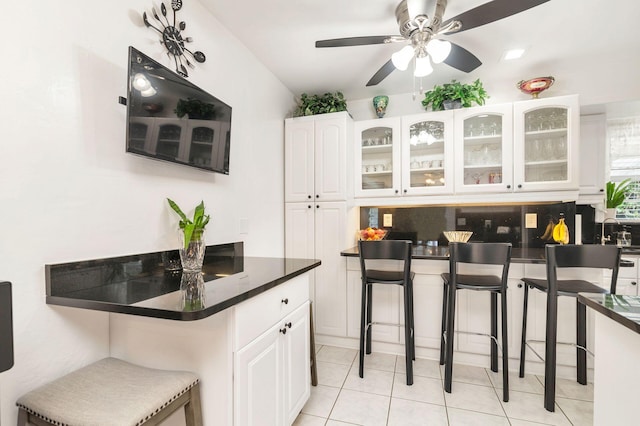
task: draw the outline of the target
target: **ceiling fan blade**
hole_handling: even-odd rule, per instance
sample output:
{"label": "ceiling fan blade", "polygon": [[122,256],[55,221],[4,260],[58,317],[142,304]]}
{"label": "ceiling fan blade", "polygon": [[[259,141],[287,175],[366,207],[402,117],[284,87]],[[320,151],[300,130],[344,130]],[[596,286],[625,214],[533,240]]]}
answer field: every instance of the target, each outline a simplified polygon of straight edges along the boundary
{"label": "ceiling fan blade", "polygon": [[378,44],[383,44],[393,40],[390,40],[397,36],[362,36],[360,37],[353,37],[333,39],[323,40],[316,41],[316,48],[335,47],[341,47]]}
{"label": "ceiling fan blade", "polygon": [[453,21],[459,21],[462,25],[459,30],[447,32],[443,34],[449,34],[461,32],[514,15],[534,7],[549,1],[549,0],[494,0],[469,10],[444,22],[440,27],[444,27]]}
{"label": "ceiling fan blade", "polygon": [[450,53],[446,59],[443,62],[452,67],[468,73],[474,70],[483,63],[474,55],[470,52],[464,48],[454,43],[450,42],[452,48]]}
{"label": "ceiling fan blade", "polygon": [[396,69],[391,60],[391,59],[385,63],[371,78],[366,85],[367,87],[377,85],[389,75]]}

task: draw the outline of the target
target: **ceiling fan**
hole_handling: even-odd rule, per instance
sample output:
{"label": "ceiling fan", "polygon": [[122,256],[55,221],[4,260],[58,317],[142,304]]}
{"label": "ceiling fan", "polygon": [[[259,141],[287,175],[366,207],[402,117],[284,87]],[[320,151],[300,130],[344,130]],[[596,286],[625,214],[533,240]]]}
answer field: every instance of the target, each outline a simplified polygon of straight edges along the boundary
{"label": "ceiling fan", "polygon": [[366,86],[377,85],[395,69],[406,70],[411,61],[415,58],[414,73],[415,77],[422,77],[432,73],[431,60],[435,63],[443,62],[450,66],[468,73],[479,67],[482,63],[477,57],[464,48],[452,42],[441,40],[440,36],[458,33],[508,17],[544,3],[550,0],[494,0],[476,7],[443,22],[442,18],[446,10],[447,0],[402,0],[396,9],[395,13],[401,35],[371,36],[351,37],[316,41],[316,48],[337,47],[377,44],[402,43],[410,43],[395,54],[371,77]]}

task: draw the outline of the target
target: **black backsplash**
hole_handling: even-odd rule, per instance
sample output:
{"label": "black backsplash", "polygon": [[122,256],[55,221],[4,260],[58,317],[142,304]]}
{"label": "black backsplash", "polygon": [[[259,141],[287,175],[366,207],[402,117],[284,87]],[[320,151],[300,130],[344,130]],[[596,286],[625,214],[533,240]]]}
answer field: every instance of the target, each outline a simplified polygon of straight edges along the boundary
{"label": "black backsplash", "polygon": [[[555,203],[512,205],[460,206],[382,207],[361,207],[360,212],[360,228],[371,226],[381,227],[389,231],[387,238],[394,239],[410,239],[415,243],[427,243],[427,241],[438,241],[438,245],[447,245],[448,242],[442,231],[451,230],[473,231],[472,242],[511,242],[515,248],[540,248],[554,240],[541,240],[550,219],[556,224],[562,212],[570,234],[570,243],[575,243],[575,225],[576,203],[569,203]],[[392,214],[392,227],[383,227],[384,214]],[[527,217],[532,218],[535,213],[534,228],[525,227]]]}

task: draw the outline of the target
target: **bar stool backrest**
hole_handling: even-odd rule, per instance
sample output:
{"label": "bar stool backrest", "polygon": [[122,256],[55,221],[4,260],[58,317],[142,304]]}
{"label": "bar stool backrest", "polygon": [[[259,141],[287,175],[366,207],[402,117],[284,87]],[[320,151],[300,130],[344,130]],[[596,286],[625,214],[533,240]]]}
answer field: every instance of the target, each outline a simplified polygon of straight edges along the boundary
{"label": "bar stool backrest", "polygon": [[610,294],[615,294],[621,254],[621,248],[616,246],[610,245],[546,245],[545,249],[547,270],[547,279],[551,287],[552,280],[557,282],[557,268],[586,268],[607,269],[611,270]]}
{"label": "bar stool backrest", "polygon": [[404,276],[408,283],[411,267],[412,242],[407,240],[381,240],[379,241],[359,241],[359,254],[362,273],[365,274],[366,269],[366,260],[380,260],[384,259],[395,260],[401,260],[404,262],[403,267]]}
{"label": "bar stool backrest", "polygon": [[454,242],[449,244],[450,268],[450,274],[452,282],[457,283],[457,267],[458,263],[463,263],[493,265],[502,265],[502,270],[501,279],[502,287],[506,289],[509,269],[511,260],[512,243],[466,243]]}

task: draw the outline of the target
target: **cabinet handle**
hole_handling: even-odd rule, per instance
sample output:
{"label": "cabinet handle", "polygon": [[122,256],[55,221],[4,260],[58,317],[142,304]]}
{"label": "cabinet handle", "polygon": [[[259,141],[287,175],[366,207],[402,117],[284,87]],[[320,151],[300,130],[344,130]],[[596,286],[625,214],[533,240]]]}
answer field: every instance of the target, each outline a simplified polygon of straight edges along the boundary
{"label": "cabinet handle", "polygon": [[518,188],[522,188],[522,185],[520,184],[518,184]]}
{"label": "cabinet handle", "polygon": [[407,189],[405,189],[402,191],[406,194],[407,193]]}
{"label": "cabinet handle", "polygon": [[604,192],[604,190],[605,189],[601,188],[600,187],[599,192]]}
{"label": "cabinet handle", "polygon": [[319,197],[318,193],[317,195],[316,193],[316,199],[320,198]]}
{"label": "cabinet handle", "polygon": [[308,204],[308,208],[311,208],[313,206],[309,205]]}
{"label": "cabinet handle", "polygon": [[506,187],[507,189],[511,189],[511,185],[507,185]]}
{"label": "cabinet handle", "polygon": [[308,199],[311,199],[313,197],[310,195],[308,195]]}
{"label": "cabinet handle", "polygon": [[632,281],[631,284],[632,285],[637,285],[637,282],[636,281]]}
{"label": "cabinet handle", "polygon": [[399,192],[399,190],[396,189],[395,192],[397,195]]}
{"label": "cabinet handle", "polygon": [[289,301],[288,298],[284,298],[286,299],[282,299],[281,302],[282,303],[286,304],[284,305],[288,304]]}
{"label": "cabinet handle", "polygon": [[319,205],[316,205],[317,210],[319,207]]}
{"label": "cabinet handle", "polygon": [[285,327],[289,328],[289,330],[292,326],[292,323],[290,322],[286,323],[285,322]]}
{"label": "cabinet handle", "polygon": [[282,333],[284,335],[286,334],[287,330],[288,329],[284,328],[279,330],[281,334]]}
{"label": "cabinet handle", "polygon": [[523,286],[520,282],[517,286],[518,288],[522,288]]}

